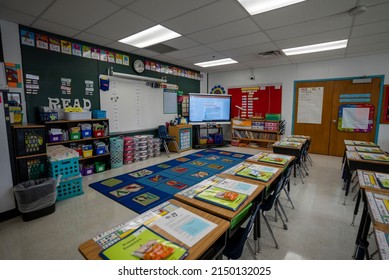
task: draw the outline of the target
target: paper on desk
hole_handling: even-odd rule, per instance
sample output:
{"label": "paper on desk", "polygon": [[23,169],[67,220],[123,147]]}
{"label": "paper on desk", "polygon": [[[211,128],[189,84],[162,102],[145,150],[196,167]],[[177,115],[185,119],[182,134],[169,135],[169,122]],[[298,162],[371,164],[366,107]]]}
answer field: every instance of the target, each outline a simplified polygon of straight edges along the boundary
{"label": "paper on desk", "polygon": [[198,242],[214,229],[217,225],[183,208],[179,208],[174,211],[158,219],[153,223],[188,246],[191,247]]}
{"label": "paper on desk", "polygon": [[377,244],[383,260],[389,260],[389,234],[376,229],[375,228],[376,238]]}
{"label": "paper on desk", "polygon": [[217,184],[213,184],[214,186],[219,187],[225,189],[243,194],[251,195],[256,189],[257,187],[257,185],[246,183],[234,180],[228,179],[224,179],[223,181]]}

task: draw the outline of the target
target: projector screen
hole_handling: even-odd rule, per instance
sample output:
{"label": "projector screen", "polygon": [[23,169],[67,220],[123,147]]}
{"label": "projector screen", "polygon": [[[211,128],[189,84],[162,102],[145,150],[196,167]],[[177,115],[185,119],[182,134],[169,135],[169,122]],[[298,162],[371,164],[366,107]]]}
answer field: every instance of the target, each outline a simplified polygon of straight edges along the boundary
{"label": "projector screen", "polygon": [[211,94],[193,93],[189,93],[189,123],[194,124],[217,123],[221,124],[226,123],[230,123],[230,117],[231,95],[217,95]]}

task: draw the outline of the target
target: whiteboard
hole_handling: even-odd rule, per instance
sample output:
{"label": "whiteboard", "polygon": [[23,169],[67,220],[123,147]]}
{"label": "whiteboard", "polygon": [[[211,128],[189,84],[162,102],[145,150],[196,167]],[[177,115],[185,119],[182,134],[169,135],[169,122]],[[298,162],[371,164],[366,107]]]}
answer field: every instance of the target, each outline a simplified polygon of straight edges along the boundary
{"label": "whiteboard", "polygon": [[310,88],[299,88],[298,97],[297,119],[297,123],[321,124],[322,117],[323,95],[324,87],[312,87]]}
{"label": "whiteboard", "polygon": [[108,91],[100,91],[100,104],[101,110],[105,110],[110,123],[110,133],[119,133],[136,132],[148,130],[153,130],[175,118],[177,114],[163,114],[163,89],[159,88],[153,88],[146,86],[146,82],[128,79],[119,78],[110,76],[109,79],[110,82]]}

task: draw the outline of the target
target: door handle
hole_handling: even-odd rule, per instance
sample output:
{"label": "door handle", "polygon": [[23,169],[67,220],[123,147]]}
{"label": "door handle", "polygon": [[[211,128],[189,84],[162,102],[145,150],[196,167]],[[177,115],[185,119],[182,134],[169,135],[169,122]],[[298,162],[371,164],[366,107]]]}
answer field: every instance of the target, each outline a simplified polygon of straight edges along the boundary
{"label": "door handle", "polygon": [[332,120],[333,123],[336,123],[338,121],[336,120]]}

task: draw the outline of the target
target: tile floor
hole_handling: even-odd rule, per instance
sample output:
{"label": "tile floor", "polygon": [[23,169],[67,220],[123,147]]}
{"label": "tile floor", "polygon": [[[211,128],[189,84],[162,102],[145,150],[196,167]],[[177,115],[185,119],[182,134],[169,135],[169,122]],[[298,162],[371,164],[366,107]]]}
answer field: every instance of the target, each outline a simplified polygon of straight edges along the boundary
{"label": "tile floor", "polygon": [[[281,200],[289,217],[288,230],[284,230],[280,221],[276,223],[270,219],[274,233],[280,246],[276,249],[262,218],[262,235],[261,242],[262,252],[257,259],[272,259],[345,260],[350,259],[353,253],[355,239],[358,229],[360,214],[356,220],[355,226],[351,226],[354,206],[352,199],[354,193],[347,199],[347,206],[343,206],[344,194],[342,190],[341,169],[341,158],[317,155],[311,155],[313,162],[313,166],[309,166],[309,175],[303,185],[299,178],[292,179],[291,186],[291,195],[295,206],[294,210],[290,208],[285,195],[281,195]],[[90,183],[168,160],[166,154],[162,153],[160,157],[125,166],[89,176],[83,178],[83,195],[56,203],[56,211],[52,214],[26,223],[19,217],[0,223],[0,259],[31,260],[29,259],[47,260],[54,259],[61,260],[84,259],[78,251],[78,246],[82,243],[102,232],[137,215],[132,211],[88,187]],[[258,150],[225,146],[224,150],[255,154]],[[251,255],[245,250],[242,259],[251,259]],[[191,150],[180,155],[184,155],[197,151]],[[170,159],[179,156],[172,153]],[[374,240],[370,242],[374,247]]]}

